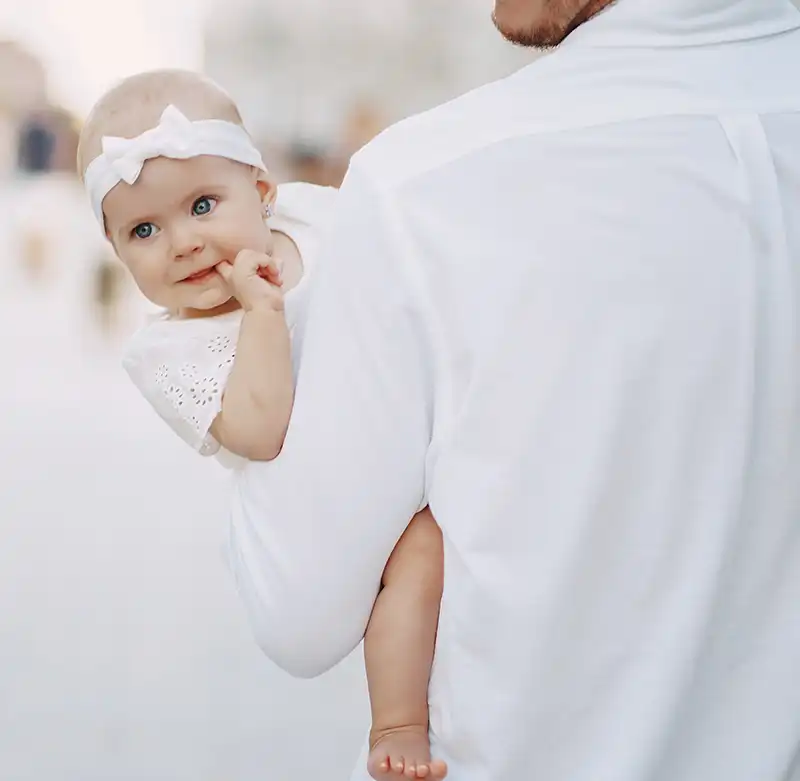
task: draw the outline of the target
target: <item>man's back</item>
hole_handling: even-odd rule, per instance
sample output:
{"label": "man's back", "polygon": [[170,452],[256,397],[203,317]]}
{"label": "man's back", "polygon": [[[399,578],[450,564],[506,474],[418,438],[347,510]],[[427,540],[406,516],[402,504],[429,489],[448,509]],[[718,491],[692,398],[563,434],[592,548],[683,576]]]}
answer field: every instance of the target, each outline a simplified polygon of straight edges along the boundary
{"label": "man's back", "polygon": [[574,32],[557,52],[518,74],[390,129],[356,156],[340,194],[326,251],[319,261],[309,318],[297,340],[302,350],[292,419],[280,458],[242,470],[233,504],[230,560],[258,641],[269,656],[296,675],[318,675],[348,653],[362,638],[386,561],[420,502],[429,502],[445,537],[445,588],[430,695],[433,751],[449,763],[453,781],[795,781],[800,778],[800,526],[800,14],[788,0],[621,0]]}
{"label": "man's back", "polygon": [[435,749],[450,763],[454,780],[547,779],[638,781],[771,781],[800,778],[800,617],[800,16],[780,0],[741,0],[727,4],[714,0],[626,0],[571,37],[561,50],[517,75],[392,129],[354,163],[391,190],[415,265],[416,296],[437,365],[432,439],[427,468],[428,499],[446,540],[445,590],[431,693],[431,722]]}

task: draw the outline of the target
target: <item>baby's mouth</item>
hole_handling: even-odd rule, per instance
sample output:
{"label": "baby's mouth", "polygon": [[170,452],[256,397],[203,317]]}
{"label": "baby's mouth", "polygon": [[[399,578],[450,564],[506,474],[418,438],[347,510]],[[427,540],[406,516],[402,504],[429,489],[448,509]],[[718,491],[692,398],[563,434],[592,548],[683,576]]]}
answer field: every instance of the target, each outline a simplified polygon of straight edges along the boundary
{"label": "baby's mouth", "polygon": [[182,281],[192,283],[197,282],[204,281],[209,278],[216,273],[215,267],[211,267],[206,269],[201,270],[183,279]]}

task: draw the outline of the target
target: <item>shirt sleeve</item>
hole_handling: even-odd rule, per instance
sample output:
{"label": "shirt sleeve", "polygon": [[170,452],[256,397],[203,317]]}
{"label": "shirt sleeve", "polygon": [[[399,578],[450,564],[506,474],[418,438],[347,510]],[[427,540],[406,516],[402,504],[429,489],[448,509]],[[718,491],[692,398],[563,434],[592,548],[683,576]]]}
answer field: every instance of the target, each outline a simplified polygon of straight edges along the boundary
{"label": "shirt sleeve", "polygon": [[282,452],[274,462],[248,463],[240,474],[233,501],[229,561],[259,645],[274,662],[296,677],[312,677],[325,671],[349,654],[362,639],[389,555],[413,515],[424,502],[425,463],[432,425],[432,384],[427,339],[415,292],[413,262],[404,239],[402,221],[390,195],[380,191],[354,163],[340,191],[336,212],[317,273],[305,325],[293,413]]}
{"label": "shirt sleeve", "polygon": [[221,410],[223,392],[233,364],[239,321],[228,316],[199,321],[180,321],[158,320],[143,329],[130,341],[123,358],[123,366],[134,384],[155,411],[180,438],[201,455],[210,456],[218,453],[220,446],[210,433],[210,427]]}
{"label": "shirt sleeve", "polygon": [[336,188],[319,186],[300,182],[280,184],[276,206],[276,212],[268,221],[270,229],[284,233],[295,243],[303,259],[304,274],[313,273],[315,261],[320,251],[322,237],[330,227],[331,220],[335,212],[338,193]]}

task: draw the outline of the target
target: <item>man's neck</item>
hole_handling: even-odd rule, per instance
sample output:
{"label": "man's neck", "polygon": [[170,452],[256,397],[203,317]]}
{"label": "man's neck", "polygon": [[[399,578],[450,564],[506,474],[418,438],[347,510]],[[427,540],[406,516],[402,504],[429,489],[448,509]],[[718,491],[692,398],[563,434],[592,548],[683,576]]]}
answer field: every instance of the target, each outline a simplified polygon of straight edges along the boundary
{"label": "man's neck", "polygon": [[591,19],[612,4],[617,0],[591,0],[577,16],[573,22],[572,29],[573,30]]}

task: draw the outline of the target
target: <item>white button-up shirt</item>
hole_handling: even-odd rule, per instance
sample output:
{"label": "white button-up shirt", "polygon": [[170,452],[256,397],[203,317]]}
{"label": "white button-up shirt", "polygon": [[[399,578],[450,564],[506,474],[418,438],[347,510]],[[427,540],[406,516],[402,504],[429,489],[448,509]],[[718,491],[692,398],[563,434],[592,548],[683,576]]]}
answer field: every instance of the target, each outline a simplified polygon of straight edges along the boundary
{"label": "white button-up shirt", "polygon": [[386,559],[414,511],[427,500],[444,532],[445,588],[430,696],[434,753],[449,762],[453,781],[781,781],[800,778],[800,14],[789,0],[621,0],[575,32],[559,50],[512,76],[391,128],[356,156],[341,192],[335,224],[319,270],[305,331],[294,413],[282,455],[272,464],[252,464],[242,475],[234,502],[230,548],[237,581],[261,647],[278,663],[297,675],[317,675],[349,653],[364,632]]}

